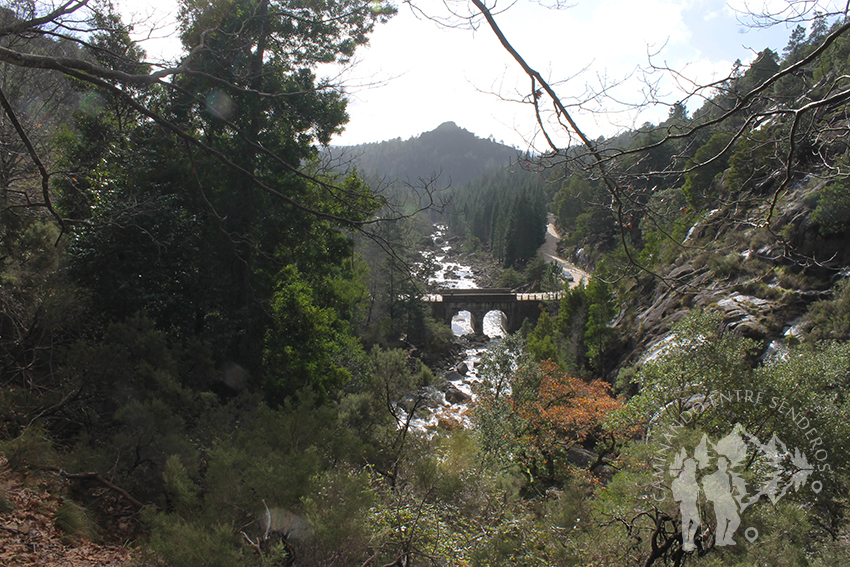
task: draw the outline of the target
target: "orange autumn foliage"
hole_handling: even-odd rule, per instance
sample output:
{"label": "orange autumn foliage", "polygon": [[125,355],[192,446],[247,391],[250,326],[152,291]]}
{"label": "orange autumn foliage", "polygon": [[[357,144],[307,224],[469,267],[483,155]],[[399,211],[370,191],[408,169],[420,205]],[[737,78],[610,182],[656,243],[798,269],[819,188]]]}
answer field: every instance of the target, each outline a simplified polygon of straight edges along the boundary
{"label": "orange autumn foliage", "polygon": [[542,379],[536,397],[516,404],[515,409],[519,415],[527,421],[527,433],[530,441],[540,449],[568,448],[573,445],[584,442],[594,432],[601,433],[601,425],[612,412],[620,408],[622,404],[618,398],[612,397],[610,384],[600,380],[589,382],[571,376],[565,373],[552,361],[540,362],[539,368],[542,374]]}

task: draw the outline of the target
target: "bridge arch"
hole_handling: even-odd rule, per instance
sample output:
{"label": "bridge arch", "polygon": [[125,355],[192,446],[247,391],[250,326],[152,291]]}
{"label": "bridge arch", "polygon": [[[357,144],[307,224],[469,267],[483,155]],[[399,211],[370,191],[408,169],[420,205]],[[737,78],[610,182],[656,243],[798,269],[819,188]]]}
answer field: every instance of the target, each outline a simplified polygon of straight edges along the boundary
{"label": "bridge arch", "polygon": [[483,328],[484,326],[484,333],[491,337],[507,335],[508,323],[507,314],[500,310],[491,310],[485,314]]}
{"label": "bridge arch", "polygon": [[460,336],[475,332],[475,319],[473,314],[466,310],[460,310],[452,316],[450,322],[453,333]]}

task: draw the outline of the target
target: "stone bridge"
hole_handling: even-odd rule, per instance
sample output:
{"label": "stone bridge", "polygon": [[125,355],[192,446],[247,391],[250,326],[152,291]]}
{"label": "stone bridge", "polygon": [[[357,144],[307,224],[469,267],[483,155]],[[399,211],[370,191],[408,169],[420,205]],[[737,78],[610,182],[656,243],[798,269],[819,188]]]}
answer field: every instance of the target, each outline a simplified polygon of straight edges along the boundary
{"label": "stone bridge", "polygon": [[504,328],[509,333],[517,332],[526,318],[535,323],[540,313],[540,302],[560,299],[565,292],[527,293],[516,293],[507,288],[491,288],[487,289],[452,289],[440,290],[434,294],[424,295],[423,300],[431,304],[433,316],[438,320],[450,325],[453,317],[462,311],[469,311],[473,329],[476,334],[483,334],[483,323],[485,315],[492,311],[500,311],[504,316]]}

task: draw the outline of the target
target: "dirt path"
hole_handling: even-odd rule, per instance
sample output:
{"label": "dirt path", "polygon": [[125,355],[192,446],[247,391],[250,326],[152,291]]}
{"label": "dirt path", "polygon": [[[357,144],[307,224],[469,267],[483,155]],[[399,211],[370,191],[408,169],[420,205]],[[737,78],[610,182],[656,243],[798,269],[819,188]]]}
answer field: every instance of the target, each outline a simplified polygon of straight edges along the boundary
{"label": "dirt path", "polygon": [[592,277],[588,273],[580,269],[563,259],[557,256],[557,245],[560,240],[560,237],[555,228],[554,221],[554,215],[549,212],[547,220],[547,231],[544,244],[540,247],[539,251],[547,261],[556,263],[572,275],[573,280],[570,284],[570,288],[574,288],[583,282],[586,283]]}

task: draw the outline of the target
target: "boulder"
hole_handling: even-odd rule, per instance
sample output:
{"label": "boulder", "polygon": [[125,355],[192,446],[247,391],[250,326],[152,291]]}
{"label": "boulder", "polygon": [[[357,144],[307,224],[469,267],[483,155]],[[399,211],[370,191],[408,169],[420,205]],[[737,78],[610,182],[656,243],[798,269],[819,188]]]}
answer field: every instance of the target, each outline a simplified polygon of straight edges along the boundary
{"label": "boulder", "polygon": [[745,295],[739,293],[735,293],[730,296],[717,302],[717,307],[721,310],[729,328],[738,331],[744,335],[757,340],[761,340],[767,335],[767,331],[758,319],[773,309],[773,301]]}
{"label": "boulder", "polygon": [[451,386],[451,382],[458,382],[463,380],[463,375],[456,371],[451,371],[445,374],[444,379],[447,382],[440,387],[443,392],[450,386]]}
{"label": "boulder", "polygon": [[438,391],[431,387],[421,388],[418,394],[418,405],[425,408],[434,409],[441,405],[440,394]]}
{"label": "boulder", "polygon": [[445,398],[447,402],[451,404],[456,404],[467,403],[472,400],[471,396],[465,393],[452,384],[451,383],[445,392]]}
{"label": "boulder", "polygon": [[467,362],[462,362],[462,363],[458,365],[456,370],[458,374],[465,375],[469,372],[469,369],[466,363]]}

